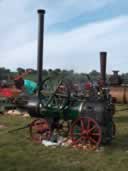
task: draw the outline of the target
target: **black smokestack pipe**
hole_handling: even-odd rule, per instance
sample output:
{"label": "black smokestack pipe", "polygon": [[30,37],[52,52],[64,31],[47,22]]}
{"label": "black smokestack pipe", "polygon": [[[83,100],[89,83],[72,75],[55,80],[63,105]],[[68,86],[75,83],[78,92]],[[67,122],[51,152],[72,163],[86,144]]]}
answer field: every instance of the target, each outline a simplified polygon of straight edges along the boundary
{"label": "black smokestack pipe", "polygon": [[114,70],[112,71],[114,76],[118,76],[118,72],[120,72],[118,70]]}
{"label": "black smokestack pipe", "polygon": [[43,46],[44,42],[43,44],[44,36],[44,18],[45,10],[41,9],[40,9],[37,11],[38,15],[38,43],[37,58],[37,77],[38,77],[37,79],[39,88],[38,89],[38,97],[40,96],[40,92],[42,87],[41,88],[42,79],[43,63]]}
{"label": "black smokestack pipe", "polygon": [[100,70],[101,76],[101,80],[102,80],[104,85],[105,85],[106,79],[106,64],[107,56],[107,52],[100,52],[100,68],[101,72]]}

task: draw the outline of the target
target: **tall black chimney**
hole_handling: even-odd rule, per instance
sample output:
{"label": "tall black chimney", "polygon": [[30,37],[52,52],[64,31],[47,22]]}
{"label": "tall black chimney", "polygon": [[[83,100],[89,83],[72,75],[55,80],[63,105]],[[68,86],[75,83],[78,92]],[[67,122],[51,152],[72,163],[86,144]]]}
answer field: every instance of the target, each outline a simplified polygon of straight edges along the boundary
{"label": "tall black chimney", "polygon": [[44,42],[43,44],[44,36],[44,18],[45,10],[41,9],[40,9],[37,11],[38,15],[38,43],[37,58],[37,79],[39,88],[38,89],[38,98],[40,95],[41,87],[42,79],[43,63],[43,46]]}
{"label": "tall black chimney", "polygon": [[106,77],[106,62],[107,56],[107,52],[100,52],[100,67],[101,79],[104,83],[105,85]]}

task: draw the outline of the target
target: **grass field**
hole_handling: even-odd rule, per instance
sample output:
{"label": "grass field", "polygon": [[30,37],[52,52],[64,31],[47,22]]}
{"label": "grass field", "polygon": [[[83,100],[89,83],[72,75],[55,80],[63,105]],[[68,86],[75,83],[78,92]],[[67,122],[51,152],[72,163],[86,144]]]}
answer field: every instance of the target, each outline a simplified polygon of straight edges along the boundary
{"label": "grass field", "polygon": [[[112,145],[104,147],[104,151],[94,152],[87,152],[70,148],[62,147],[55,148],[49,147],[45,147],[42,145],[37,145],[32,142],[29,137],[28,130],[24,130],[17,132],[9,134],[6,132],[11,129],[22,126],[30,122],[31,119],[26,118],[22,118],[19,116],[15,117],[7,116],[0,116],[0,124],[4,124],[8,127],[0,130],[0,171],[58,171],[114,171],[124,171],[128,170],[128,111],[124,111],[122,112],[117,112],[115,116],[115,120],[117,128],[117,134],[115,139],[112,144]],[[118,110],[127,106],[117,107]]]}

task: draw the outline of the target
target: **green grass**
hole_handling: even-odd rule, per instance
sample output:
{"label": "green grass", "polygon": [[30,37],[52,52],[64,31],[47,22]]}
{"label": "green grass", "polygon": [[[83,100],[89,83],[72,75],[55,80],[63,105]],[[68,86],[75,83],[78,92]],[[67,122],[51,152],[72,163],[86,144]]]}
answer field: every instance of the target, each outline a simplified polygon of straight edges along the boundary
{"label": "green grass", "polygon": [[[36,145],[30,140],[28,130],[22,130],[18,132],[11,133],[7,133],[8,130],[25,125],[32,120],[27,118],[5,116],[0,116],[0,124],[5,124],[9,128],[0,129],[0,171],[57,171],[98,171],[124,171],[128,169],[128,151],[127,153],[128,147],[128,114],[127,110],[122,112],[116,112],[115,118],[117,129],[117,135],[111,146],[105,146],[104,151],[94,152],[87,152],[70,148],[62,147],[54,148],[50,147],[48,148],[41,145]],[[124,107],[117,107],[117,109],[125,108]]]}

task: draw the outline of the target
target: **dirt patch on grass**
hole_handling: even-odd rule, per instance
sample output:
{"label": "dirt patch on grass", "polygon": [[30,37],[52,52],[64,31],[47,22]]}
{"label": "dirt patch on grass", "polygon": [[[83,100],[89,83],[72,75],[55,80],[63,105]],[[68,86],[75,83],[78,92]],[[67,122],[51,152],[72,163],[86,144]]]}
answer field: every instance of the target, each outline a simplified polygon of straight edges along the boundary
{"label": "dirt patch on grass", "polygon": [[7,127],[7,126],[3,124],[0,124],[0,129],[8,128]]}

